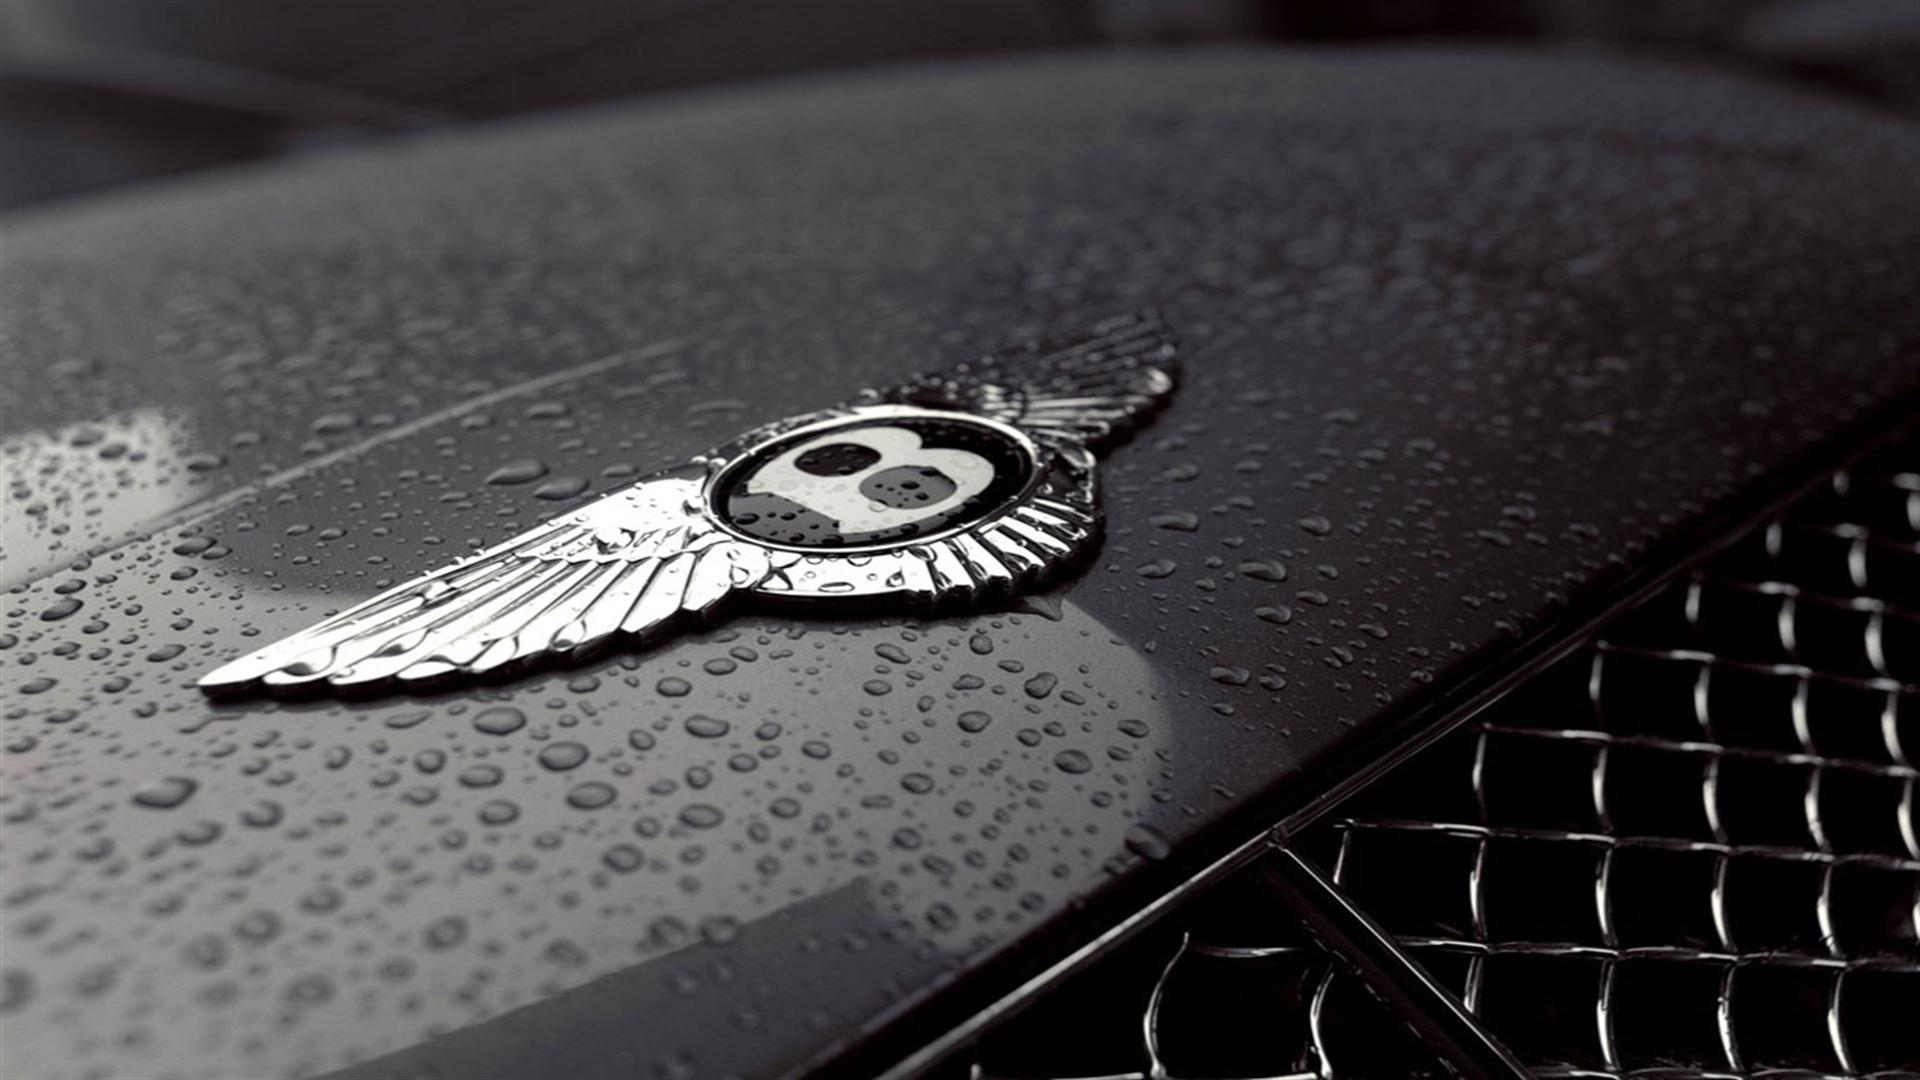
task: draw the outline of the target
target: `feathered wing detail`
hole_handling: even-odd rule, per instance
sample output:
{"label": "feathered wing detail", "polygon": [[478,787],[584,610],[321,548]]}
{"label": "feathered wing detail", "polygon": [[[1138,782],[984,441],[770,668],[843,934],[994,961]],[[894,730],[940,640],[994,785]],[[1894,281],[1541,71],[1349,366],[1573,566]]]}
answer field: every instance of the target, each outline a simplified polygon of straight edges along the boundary
{"label": "feathered wing detail", "polygon": [[618,632],[654,637],[684,613],[707,614],[735,590],[756,587],[774,568],[775,554],[716,529],[700,510],[701,471],[693,467],[652,477],[484,551],[414,579],[214,671],[200,681],[211,692],[260,682],[274,688],[319,683],[349,687],[392,680],[417,682],[455,673],[483,673],[546,654],[563,655],[587,648]]}
{"label": "feathered wing detail", "polygon": [[863,394],[861,405],[889,403],[971,414],[1021,428],[1042,445],[1041,472],[1013,504],[995,509],[963,529],[889,551],[798,549],[765,545],[721,528],[706,505],[707,465],[721,469],[807,423],[851,417],[890,417],[902,411],[841,409],[776,422],[750,431],[698,464],[656,475],[507,541],[394,588],[222,667],[199,680],[213,694],[255,686],[417,684],[455,674],[484,674],[545,656],[569,656],[618,634],[656,639],[684,617],[709,614],[737,593],[825,598],[906,597],[920,602],[1000,597],[1025,591],[1093,545],[1100,531],[1095,452],[1147,419],[1172,392],[1178,372],[1174,337],[1155,314],[1143,313],[1110,320],[1077,335],[1020,346],[920,377],[905,386]]}
{"label": "feathered wing detail", "polygon": [[925,375],[906,385],[877,395],[883,401],[961,409],[1018,426],[1040,437],[1077,443],[1096,449],[1127,433],[1159,407],[1173,390],[1179,373],[1176,339],[1157,314],[1145,312],[1108,320],[1078,335],[1026,344]]}
{"label": "feathered wing detail", "polygon": [[1086,551],[1102,529],[1093,490],[1094,458],[1084,447],[1068,444],[1057,448],[1067,467],[1054,470],[1027,501],[985,526],[911,546],[899,561],[900,587],[910,594],[941,601],[980,602],[1007,598]]}
{"label": "feathered wing detail", "polygon": [[911,547],[897,570],[900,587],[911,594],[974,601],[1017,594],[1090,548],[1102,527],[1095,487],[1096,453],[1126,435],[1161,407],[1177,385],[1179,361],[1176,337],[1157,314],[1149,311],[1107,320],[1079,334],[1021,345],[920,376],[905,385],[866,393],[862,404],[888,403],[967,412],[1021,428],[1051,450],[1049,471],[1019,507],[977,527]]}

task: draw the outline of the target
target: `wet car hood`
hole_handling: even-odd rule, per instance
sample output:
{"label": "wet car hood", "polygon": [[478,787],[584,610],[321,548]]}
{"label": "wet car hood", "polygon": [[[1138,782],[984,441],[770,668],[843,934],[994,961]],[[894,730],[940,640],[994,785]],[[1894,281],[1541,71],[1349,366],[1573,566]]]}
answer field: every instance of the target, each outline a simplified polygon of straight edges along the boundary
{"label": "wet car hood", "polygon": [[[1119,897],[1144,897],[1403,745],[1427,708],[1588,598],[1618,587],[1640,554],[1916,379],[1920,261],[1910,186],[1920,155],[1912,125],[1727,77],[1565,56],[1241,52],[1061,57],[794,81],[392,142],[15,217],[7,229],[0,349],[6,376],[5,847],[5,1070],[20,1074],[696,1075],[783,1072],[826,1060],[899,1016],[937,1017],[942,986],[1006,984],[1111,923]],[[760,612],[582,667],[409,699],[207,702],[194,678],[273,637],[759,424],[987,350],[1151,304],[1183,338],[1186,381],[1167,412],[1102,463],[1109,536],[1083,573],[1011,609],[917,619]]]}

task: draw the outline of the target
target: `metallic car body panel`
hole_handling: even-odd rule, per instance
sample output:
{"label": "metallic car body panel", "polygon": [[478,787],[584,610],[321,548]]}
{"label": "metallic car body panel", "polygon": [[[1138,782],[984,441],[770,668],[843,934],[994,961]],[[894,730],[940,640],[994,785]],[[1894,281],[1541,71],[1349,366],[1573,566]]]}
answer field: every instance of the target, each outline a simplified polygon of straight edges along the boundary
{"label": "metallic car body panel", "polygon": [[[1920,233],[1908,182],[1920,169],[1913,126],[1727,77],[1561,55],[1200,51],[963,65],[709,93],[346,152],[12,219],[5,240],[0,349],[8,390],[5,644],[5,1069],[8,1073],[595,1075],[774,1074],[816,1062],[1029,944],[1032,964],[1099,931],[1103,896],[1150,895],[1233,843],[1246,822],[1296,809],[1406,736],[1392,719],[1495,664],[1575,597],[1604,594],[1639,552],[1920,378]],[[914,621],[755,615],[576,669],[411,700],[206,703],[192,681],[213,664],[742,429],[943,363],[1151,303],[1181,332],[1188,381],[1162,418],[1102,462],[1109,535],[1089,569],[1016,609]]]}

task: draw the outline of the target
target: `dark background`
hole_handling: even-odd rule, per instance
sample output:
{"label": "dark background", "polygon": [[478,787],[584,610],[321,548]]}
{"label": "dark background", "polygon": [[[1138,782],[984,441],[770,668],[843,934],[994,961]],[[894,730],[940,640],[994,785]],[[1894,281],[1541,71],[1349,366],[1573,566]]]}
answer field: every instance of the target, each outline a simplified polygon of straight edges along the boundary
{"label": "dark background", "polygon": [[1688,55],[1698,62],[1748,70],[1910,114],[1920,112],[1920,2],[1913,0],[940,0],[302,0],[5,0],[0,3],[0,208],[395,132],[734,81],[827,69],[1013,51],[1269,40],[1371,43],[1466,38]]}

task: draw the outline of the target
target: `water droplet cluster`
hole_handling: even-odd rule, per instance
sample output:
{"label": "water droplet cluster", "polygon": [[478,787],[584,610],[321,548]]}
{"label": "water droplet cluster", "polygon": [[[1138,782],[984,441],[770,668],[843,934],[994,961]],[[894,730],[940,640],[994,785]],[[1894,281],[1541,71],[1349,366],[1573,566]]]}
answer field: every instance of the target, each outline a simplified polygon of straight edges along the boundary
{"label": "water droplet cluster", "polygon": [[[1910,376],[1920,283],[1888,223],[1909,221],[1917,153],[1892,124],[1717,81],[1561,59],[1253,55],[1063,61],[824,84],[803,95],[736,94],[306,160],[280,171],[9,223],[0,340],[8,397],[0,676],[4,913],[0,1008],[10,1066],[30,1075],[323,1074],[628,972],[635,1074],[776,1073],[1125,875],[1177,872],[1182,840],[1253,797],[1288,798],[1298,767],[1534,629],[1653,540]],[[1110,533],[1077,580],[1004,610],[913,621],[761,613],[653,649],[415,700],[206,702],[193,678],[270,638],[757,425],[1000,343],[1156,303],[1186,340],[1186,381],[1169,412],[1101,466]],[[737,1039],[686,1046],[718,1016]],[[864,975],[831,986],[806,974],[832,967]]]}

